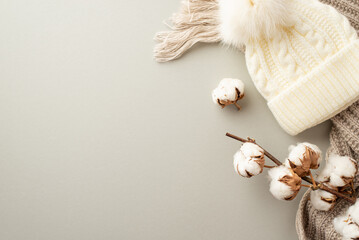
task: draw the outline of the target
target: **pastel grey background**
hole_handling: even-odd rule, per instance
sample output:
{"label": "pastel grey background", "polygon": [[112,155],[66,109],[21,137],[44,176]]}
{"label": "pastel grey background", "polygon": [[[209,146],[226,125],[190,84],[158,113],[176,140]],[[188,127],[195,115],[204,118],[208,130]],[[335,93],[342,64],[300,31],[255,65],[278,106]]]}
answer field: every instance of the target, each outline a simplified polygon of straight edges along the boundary
{"label": "pastel grey background", "polygon": [[[218,45],[198,45],[179,60],[168,64],[159,64],[152,60],[153,38],[155,31],[167,29],[162,22],[178,9],[180,1],[69,0],[0,0],[0,240],[175,240],[296,239],[294,220],[301,193],[293,202],[281,202],[270,196],[266,174],[249,180],[238,177],[233,170],[232,157],[240,143],[223,136],[228,131],[243,137],[251,136],[280,159],[285,159],[288,145],[301,141],[310,141],[325,150],[328,145],[329,123],[325,123],[295,137],[288,136],[278,125],[268,109],[264,100],[255,89],[246,70],[244,56],[235,50]],[[239,103],[243,109],[239,112],[233,107],[222,109],[211,102],[211,91],[223,77],[241,78],[246,83],[246,98]]]}

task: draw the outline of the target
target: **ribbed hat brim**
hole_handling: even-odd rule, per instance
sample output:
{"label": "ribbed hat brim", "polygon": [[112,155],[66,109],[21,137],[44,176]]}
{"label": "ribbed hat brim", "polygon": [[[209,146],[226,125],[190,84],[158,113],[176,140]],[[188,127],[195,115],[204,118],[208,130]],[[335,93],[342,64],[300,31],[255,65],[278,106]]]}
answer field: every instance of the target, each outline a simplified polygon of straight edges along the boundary
{"label": "ribbed hat brim", "polygon": [[340,112],[359,99],[359,70],[358,66],[359,60],[359,40],[356,40],[333,56],[328,59],[310,73],[306,75],[273,99],[268,102],[268,105],[275,117],[284,130],[290,134],[295,135],[328,119]]}

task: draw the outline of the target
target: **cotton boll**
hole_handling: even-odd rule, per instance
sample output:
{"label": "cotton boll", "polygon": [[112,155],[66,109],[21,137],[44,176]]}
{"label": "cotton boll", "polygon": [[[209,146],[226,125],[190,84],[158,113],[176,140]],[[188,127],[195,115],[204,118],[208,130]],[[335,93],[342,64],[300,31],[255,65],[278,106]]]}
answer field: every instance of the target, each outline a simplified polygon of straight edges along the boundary
{"label": "cotton boll", "polygon": [[242,145],[241,150],[246,157],[253,158],[263,159],[264,157],[264,150],[256,144],[255,143],[247,142]]}
{"label": "cotton boll", "polygon": [[359,221],[359,201],[357,201],[354,205],[349,208],[343,216],[336,217],[333,221],[334,225],[336,231],[343,236],[343,239],[348,240],[355,239],[359,238],[359,224],[358,219]]}
{"label": "cotton boll", "polygon": [[215,88],[212,92],[212,99],[214,103],[219,105],[223,108],[228,105],[233,104],[237,103],[236,102],[244,97],[244,85],[242,81],[237,79],[226,78],[222,80],[221,80],[217,88]]}
{"label": "cotton boll", "polygon": [[348,184],[353,181],[354,178],[357,172],[357,165],[356,161],[349,157],[345,156],[344,157],[337,155],[332,155],[328,157],[333,167],[333,171],[331,175],[330,176],[330,183],[334,186],[340,187]]}
{"label": "cotton boll", "polygon": [[265,160],[264,159],[264,150],[257,145],[253,143],[244,143],[240,149],[234,156],[234,167],[237,173],[242,176],[245,177],[249,178],[258,174],[262,173],[264,165]]}
{"label": "cotton boll", "polygon": [[319,147],[313,144],[307,143],[306,142],[302,144],[304,145],[308,148],[311,160],[311,164],[310,168],[313,169],[318,169],[322,160],[322,152],[319,148]]}
{"label": "cotton boll", "polygon": [[247,177],[248,178],[252,176],[249,172],[246,171],[245,166],[245,157],[241,151],[240,150],[236,152],[234,156],[234,168],[237,173],[243,177]]}
{"label": "cotton boll", "polygon": [[358,214],[359,206],[358,204],[355,204],[351,206],[347,209],[347,212],[346,210],[347,215],[351,215],[352,216]]}
{"label": "cotton boll", "polygon": [[344,237],[341,239],[346,240],[350,240],[359,238],[359,228],[357,224],[353,222],[349,215],[345,216],[343,216],[335,218],[333,221],[334,227],[337,232]]}
{"label": "cotton boll", "polygon": [[319,181],[327,183],[332,186],[337,187],[342,187],[347,185],[352,182],[357,172],[357,165],[356,161],[349,157],[345,156],[341,156],[334,154],[330,154],[327,160],[326,166],[319,175],[318,178]]}
{"label": "cotton boll", "polygon": [[328,211],[334,207],[337,197],[334,195],[326,191],[322,190],[312,190],[310,194],[310,199],[312,204],[315,209],[322,211]]}
{"label": "cotton boll", "polygon": [[359,204],[357,201],[355,204],[348,209],[348,214],[350,215],[354,222],[358,223],[359,225]]}
{"label": "cotton boll", "polygon": [[244,155],[241,151],[237,151],[237,152],[234,156],[234,167],[237,173],[243,177],[245,177],[249,178],[253,176],[257,175],[261,173],[263,169],[259,164],[246,158]]}
{"label": "cotton boll", "polygon": [[318,168],[321,161],[321,152],[319,148],[315,145],[308,143],[300,143],[295,146],[290,146],[289,149],[290,152],[288,158],[284,163],[287,167],[291,167],[299,176],[303,177],[309,175],[310,168],[311,169],[316,169]]}
{"label": "cotton boll", "polygon": [[343,230],[343,240],[351,240],[358,239],[359,237],[359,229],[358,225],[354,224],[348,224],[350,225],[346,225]]}
{"label": "cotton boll", "polygon": [[291,11],[292,7],[291,1],[285,0],[219,0],[220,14],[220,33],[222,38],[225,43],[238,47],[248,43],[249,41],[258,40],[262,38],[268,39],[279,33],[281,28],[293,25],[293,15]]}
{"label": "cotton boll", "polygon": [[343,235],[344,229],[347,224],[348,217],[342,216],[334,218],[333,222],[335,230],[336,230],[336,232],[342,235]]}
{"label": "cotton boll", "polygon": [[299,191],[301,187],[301,178],[291,169],[283,165],[282,166],[276,167],[269,170],[268,173],[271,180],[270,185],[270,191],[274,197],[280,200],[291,200],[295,198]]}
{"label": "cotton boll", "polygon": [[348,224],[347,224],[348,216],[342,216],[334,218],[333,222],[335,230],[340,234],[343,235],[344,229]]}

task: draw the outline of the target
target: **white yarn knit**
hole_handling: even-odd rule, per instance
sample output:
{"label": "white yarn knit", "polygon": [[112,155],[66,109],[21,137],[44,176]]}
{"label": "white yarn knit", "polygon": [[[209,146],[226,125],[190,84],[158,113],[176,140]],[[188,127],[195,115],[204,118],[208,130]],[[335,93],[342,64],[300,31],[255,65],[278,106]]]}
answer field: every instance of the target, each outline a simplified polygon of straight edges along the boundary
{"label": "white yarn knit", "polygon": [[[295,135],[330,118],[346,108],[359,98],[359,68],[357,64],[359,60],[359,42],[356,31],[351,27],[349,21],[332,7],[321,3],[316,0],[292,0],[292,10],[294,14],[294,25],[280,29],[269,39],[254,39],[246,43],[246,61],[249,72],[257,88],[267,101],[269,107],[283,129],[291,135]],[[221,24],[230,24],[226,20],[235,25],[235,16],[230,20],[228,16],[222,20]],[[229,34],[221,34],[225,37]],[[232,37],[229,41],[234,41]]]}

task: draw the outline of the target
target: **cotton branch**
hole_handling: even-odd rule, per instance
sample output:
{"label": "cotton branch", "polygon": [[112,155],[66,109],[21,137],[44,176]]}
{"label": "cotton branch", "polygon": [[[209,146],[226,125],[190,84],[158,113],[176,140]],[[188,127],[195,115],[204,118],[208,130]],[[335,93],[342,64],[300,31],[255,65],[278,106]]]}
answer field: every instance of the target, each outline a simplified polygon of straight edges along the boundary
{"label": "cotton branch", "polygon": [[[331,189],[323,184],[315,181],[310,171],[310,174],[311,178],[306,177],[301,177],[301,179],[313,185],[309,186],[314,190],[320,189],[324,191],[328,192],[346,200],[353,204],[356,202],[356,198],[350,197],[335,190]],[[250,138],[246,139],[236,136],[230,133],[226,133],[226,136],[242,142],[244,143],[249,142],[254,143],[264,150],[264,155],[268,157],[271,160],[278,166],[279,166],[283,165],[281,161],[280,161],[262,147],[258,144],[254,141],[256,140]]]}

